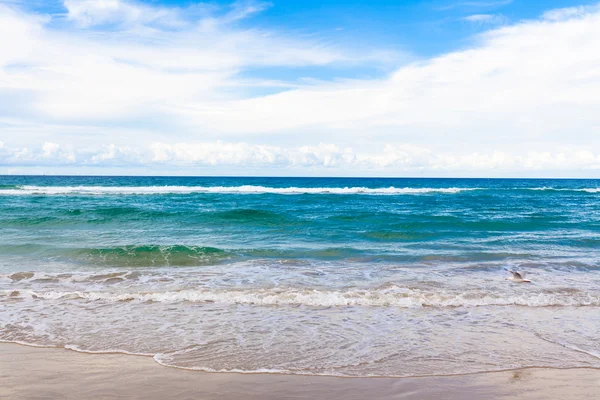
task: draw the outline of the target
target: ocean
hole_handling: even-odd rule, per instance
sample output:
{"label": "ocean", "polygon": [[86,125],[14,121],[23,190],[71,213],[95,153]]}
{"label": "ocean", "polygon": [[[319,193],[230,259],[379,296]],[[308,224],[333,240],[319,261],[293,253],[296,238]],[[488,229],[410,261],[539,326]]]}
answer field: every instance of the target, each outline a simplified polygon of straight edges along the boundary
{"label": "ocean", "polygon": [[[88,353],[121,353],[147,355],[161,365],[212,372],[279,373],[345,376],[413,376],[459,374],[527,367],[600,367],[600,180],[307,178],[79,177],[4,176],[0,178],[0,341],[65,348]],[[509,270],[525,271],[532,284],[508,282]]]}

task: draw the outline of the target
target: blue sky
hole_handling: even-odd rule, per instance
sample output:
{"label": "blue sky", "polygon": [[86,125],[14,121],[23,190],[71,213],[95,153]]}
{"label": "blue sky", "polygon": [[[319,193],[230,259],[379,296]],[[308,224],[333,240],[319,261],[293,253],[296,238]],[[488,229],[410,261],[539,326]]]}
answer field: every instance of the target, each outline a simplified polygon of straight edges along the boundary
{"label": "blue sky", "polygon": [[[251,29],[258,27],[271,30],[284,31],[294,35],[312,37],[339,45],[361,49],[372,47],[383,48],[417,57],[430,57],[469,46],[476,34],[492,28],[538,17],[548,10],[553,9],[596,4],[598,1],[554,0],[535,1],[529,0],[435,0],[425,1],[359,0],[253,1],[239,2],[223,1],[201,2],[193,0],[140,0],[135,3],[158,7],[181,8],[193,20],[205,8],[214,10],[216,14],[225,14],[236,5],[258,5],[262,11],[237,22],[238,27]],[[381,74],[382,65],[370,66],[361,65],[336,71],[324,69],[314,69],[310,71],[264,71],[268,74],[278,74],[292,78],[306,73],[317,78],[330,79],[338,76],[359,77]],[[24,8],[38,12],[64,16],[68,11],[61,0],[9,0],[8,3],[22,3]],[[398,64],[386,65],[391,69]]]}
{"label": "blue sky", "polygon": [[576,1],[475,0],[387,1],[277,1],[199,2],[187,0],[0,0],[0,173],[67,173],[196,174],[448,176],[596,176],[600,166],[599,68],[600,8],[596,2]]}

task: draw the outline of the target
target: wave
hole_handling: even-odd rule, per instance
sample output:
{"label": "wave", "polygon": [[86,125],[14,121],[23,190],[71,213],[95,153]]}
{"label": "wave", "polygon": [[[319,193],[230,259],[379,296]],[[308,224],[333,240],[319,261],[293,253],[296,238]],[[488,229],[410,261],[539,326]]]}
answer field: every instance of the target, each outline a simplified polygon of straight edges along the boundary
{"label": "wave", "polygon": [[341,194],[350,195],[354,194],[375,195],[387,195],[420,194],[436,193],[455,194],[460,192],[477,190],[477,188],[460,188],[456,187],[444,188],[398,188],[394,187],[380,188],[356,187],[273,187],[246,185],[241,186],[130,186],[20,186],[16,188],[4,189],[0,188],[0,195],[135,195],[182,194],[204,193],[209,194],[286,194],[290,195],[313,194]]}
{"label": "wave", "polygon": [[360,306],[411,308],[430,307],[441,308],[495,306],[558,307],[600,306],[600,296],[584,292],[541,292],[518,295],[502,293],[492,293],[480,291],[461,292],[455,291],[428,291],[395,287],[395,288],[361,290],[357,289],[341,290],[301,289],[294,288],[286,289],[273,288],[263,289],[204,289],[161,292],[138,292],[126,293],[99,291],[58,291],[8,290],[0,292],[1,296],[20,297],[49,300],[76,300],[118,302],[138,301],[143,302],[162,302],[171,303],[186,302],[238,304],[245,304],[263,306],[292,306],[331,307]]}
{"label": "wave", "polygon": [[544,187],[539,187],[537,188],[527,188],[527,190],[540,191],[559,191],[564,192],[562,191],[575,192],[598,193],[600,193],[600,188],[566,188]]}
{"label": "wave", "polygon": [[223,262],[233,261],[246,258],[257,259],[281,259],[285,260],[314,259],[344,259],[362,257],[366,259],[395,260],[403,259],[401,255],[389,254],[370,255],[365,249],[347,247],[282,249],[272,248],[251,248],[225,249],[213,247],[188,245],[156,245],[152,244],[142,245],[128,245],[98,248],[78,247],[71,248],[57,247],[35,244],[21,244],[19,245],[0,245],[0,253],[16,255],[35,255],[39,257],[46,257],[94,265],[123,267],[192,266],[214,265]]}
{"label": "wave", "polygon": [[128,355],[150,357],[154,357],[155,353],[147,353],[131,352],[126,350],[109,348],[110,349],[94,350],[84,349],[80,347],[75,345],[68,344],[63,346],[63,348],[69,350],[82,353],[93,354],[123,354]]}
{"label": "wave", "polygon": [[212,264],[227,258],[231,255],[224,250],[212,247],[176,245],[169,246],[153,245],[130,245],[129,246],[102,248],[92,248],[74,249],[66,253],[76,258],[97,263],[122,266],[192,266]]}
{"label": "wave", "polygon": [[105,265],[121,267],[168,266],[196,266],[213,264],[232,258],[236,253],[214,247],[183,245],[128,245],[100,248],[77,247],[73,248],[56,247],[36,244],[22,244],[20,245],[0,245],[0,253],[15,255],[35,255],[39,257],[46,257],[95,265]]}
{"label": "wave", "polygon": [[[450,254],[438,254],[427,252],[420,254],[412,254],[392,249],[377,249],[372,246],[332,247],[256,248],[221,248],[197,245],[176,244],[172,245],[144,244],[107,247],[57,247],[32,243],[18,245],[12,244],[0,245],[1,255],[36,257],[40,260],[51,260],[84,265],[121,268],[154,267],[175,267],[221,265],[232,265],[237,262],[252,261],[268,265],[272,262],[283,263],[293,262],[298,263],[304,262],[335,261],[342,262],[347,265],[360,265],[388,263],[394,264],[436,267],[459,264],[463,265],[488,262],[523,262],[540,256],[538,252],[510,252],[501,250],[493,251],[483,249]],[[593,262],[578,261],[570,258],[568,266],[576,266],[583,270],[597,270],[598,266]],[[537,265],[548,269],[555,265],[561,265],[560,261],[549,259],[541,259]],[[586,240],[581,246],[587,248],[597,246],[600,241],[594,238]],[[413,247],[423,248],[421,245],[409,244]],[[479,264],[476,268],[484,268]]]}
{"label": "wave", "polygon": [[305,372],[286,369],[271,369],[267,368],[249,369],[229,368],[231,369],[216,369],[204,366],[190,367],[180,366],[175,363],[168,361],[171,355],[171,354],[159,353],[153,356],[154,361],[161,366],[191,371],[199,371],[211,373],[226,373],[249,374],[291,374],[298,375],[321,376],[336,376],[343,377],[346,375],[333,373],[325,374],[326,373],[321,374],[307,371]]}
{"label": "wave", "polygon": [[[196,194],[256,194],[304,195],[308,194],[331,195],[408,195],[431,194],[456,194],[471,191],[487,190],[483,188],[448,187],[444,188],[438,187],[382,187],[378,188],[362,187],[272,187],[253,185],[231,186],[40,186],[24,185],[22,186],[0,186],[0,195],[6,196],[17,195],[139,195]],[[545,187],[517,187],[515,188],[493,188],[493,190],[517,190],[536,191],[600,193],[600,188],[567,188]]]}
{"label": "wave", "polygon": [[600,354],[596,351],[582,348],[574,344],[565,341],[553,339],[548,338],[541,334],[537,333],[535,335],[539,338],[550,343],[552,343],[574,351],[586,354],[597,359],[600,359]]}

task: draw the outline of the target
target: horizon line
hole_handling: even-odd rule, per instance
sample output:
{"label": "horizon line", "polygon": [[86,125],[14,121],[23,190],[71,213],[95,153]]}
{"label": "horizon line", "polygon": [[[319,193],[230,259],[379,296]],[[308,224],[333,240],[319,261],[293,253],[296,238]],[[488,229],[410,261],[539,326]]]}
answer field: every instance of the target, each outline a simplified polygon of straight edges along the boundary
{"label": "horizon line", "polygon": [[451,180],[455,179],[472,180],[478,180],[482,179],[493,180],[600,180],[600,176],[595,178],[567,177],[466,177],[450,177],[422,176],[418,177],[414,176],[301,176],[253,175],[86,175],[56,174],[0,174],[0,178],[11,177],[50,177],[81,178],[89,177],[106,178],[256,178],[279,179],[442,179]]}

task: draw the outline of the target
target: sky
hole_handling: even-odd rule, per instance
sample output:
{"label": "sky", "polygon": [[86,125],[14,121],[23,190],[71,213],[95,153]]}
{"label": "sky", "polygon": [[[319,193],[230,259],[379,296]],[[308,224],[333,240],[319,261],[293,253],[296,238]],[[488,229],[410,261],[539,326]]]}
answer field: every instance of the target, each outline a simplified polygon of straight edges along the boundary
{"label": "sky", "polygon": [[347,176],[468,177],[567,177],[600,178],[600,5],[597,1],[467,0],[388,1],[330,0],[217,1],[165,0],[0,0],[0,174]]}

